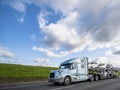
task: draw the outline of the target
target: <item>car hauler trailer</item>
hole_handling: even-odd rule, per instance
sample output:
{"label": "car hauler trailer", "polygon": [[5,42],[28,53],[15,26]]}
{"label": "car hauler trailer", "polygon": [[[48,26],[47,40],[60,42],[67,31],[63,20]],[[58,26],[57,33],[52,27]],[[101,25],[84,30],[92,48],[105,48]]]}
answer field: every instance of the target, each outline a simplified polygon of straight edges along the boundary
{"label": "car hauler trailer", "polygon": [[60,66],[58,70],[51,70],[49,78],[49,82],[51,82],[55,84],[64,84],[66,85],[71,83],[72,82],[85,81],[87,80],[94,81],[102,79],[112,78],[113,76],[113,69],[111,67],[107,68],[108,67],[104,68],[101,68],[99,64],[98,67],[92,67],[90,68],[88,64],[88,58],[86,57],[82,57],[84,58],[74,58],[67,60],[60,64]]}

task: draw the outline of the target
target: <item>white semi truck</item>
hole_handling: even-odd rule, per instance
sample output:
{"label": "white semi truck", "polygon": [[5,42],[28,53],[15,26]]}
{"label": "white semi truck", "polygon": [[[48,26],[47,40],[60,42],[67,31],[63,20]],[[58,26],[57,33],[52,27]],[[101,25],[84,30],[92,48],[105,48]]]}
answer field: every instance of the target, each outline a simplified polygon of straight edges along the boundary
{"label": "white semi truck", "polygon": [[[67,60],[60,64],[60,66],[58,70],[51,70],[49,78],[49,82],[51,82],[55,84],[63,84],[67,85],[71,83],[71,82],[86,81],[86,80],[95,81],[102,79],[112,78],[114,76],[113,72],[113,68],[111,67],[101,68],[100,69],[100,65],[98,65],[99,67],[96,66],[96,65],[92,65],[96,67],[91,67],[90,69],[88,62],[88,58],[86,57],[82,57],[84,58],[74,58]],[[95,64],[97,63],[92,63]]]}

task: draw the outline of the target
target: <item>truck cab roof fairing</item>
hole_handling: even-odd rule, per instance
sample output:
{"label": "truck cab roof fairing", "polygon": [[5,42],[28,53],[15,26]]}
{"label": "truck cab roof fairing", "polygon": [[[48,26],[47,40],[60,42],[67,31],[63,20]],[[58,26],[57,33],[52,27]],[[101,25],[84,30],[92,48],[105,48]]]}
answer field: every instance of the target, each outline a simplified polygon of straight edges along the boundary
{"label": "truck cab roof fairing", "polygon": [[85,57],[81,58],[75,58],[69,59],[60,64],[63,65],[61,64],[73,63],[81,63],[81,60],[85,58],[86,58],[88,57]]}

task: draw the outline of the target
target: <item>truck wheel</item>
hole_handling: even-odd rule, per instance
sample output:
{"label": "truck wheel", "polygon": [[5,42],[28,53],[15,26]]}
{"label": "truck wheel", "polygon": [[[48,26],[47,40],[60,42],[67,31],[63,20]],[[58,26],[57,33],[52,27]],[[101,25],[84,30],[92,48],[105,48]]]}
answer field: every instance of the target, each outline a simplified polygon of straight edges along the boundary
{"label": "truck wheel", "polygon": [[99,78],[97,74],[95,77],[96,82],[98,79],[99,81]]}
{"label": "truck wheel", "polygon": [[94,81],[94,77],[93,75],[90,79],[91,83],[92,82]]}
{"label": "truck wheel", "polygon": [[66,77],[64,80],[64,84],[67,85],[71,83],[70,77]]}

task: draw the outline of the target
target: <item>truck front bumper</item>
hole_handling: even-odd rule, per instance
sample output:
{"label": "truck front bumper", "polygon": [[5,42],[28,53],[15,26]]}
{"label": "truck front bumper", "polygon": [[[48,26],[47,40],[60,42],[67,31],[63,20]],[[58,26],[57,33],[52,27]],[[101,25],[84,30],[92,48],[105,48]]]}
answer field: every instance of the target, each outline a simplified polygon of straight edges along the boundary
{"label": "truck front bumper", "polygon": [[64,79],[62,77],[57,79],[51,78],[49,78],[48,82],[52,82],[52,83],[56,82],[59,83],[63,83],[64,81]]}

